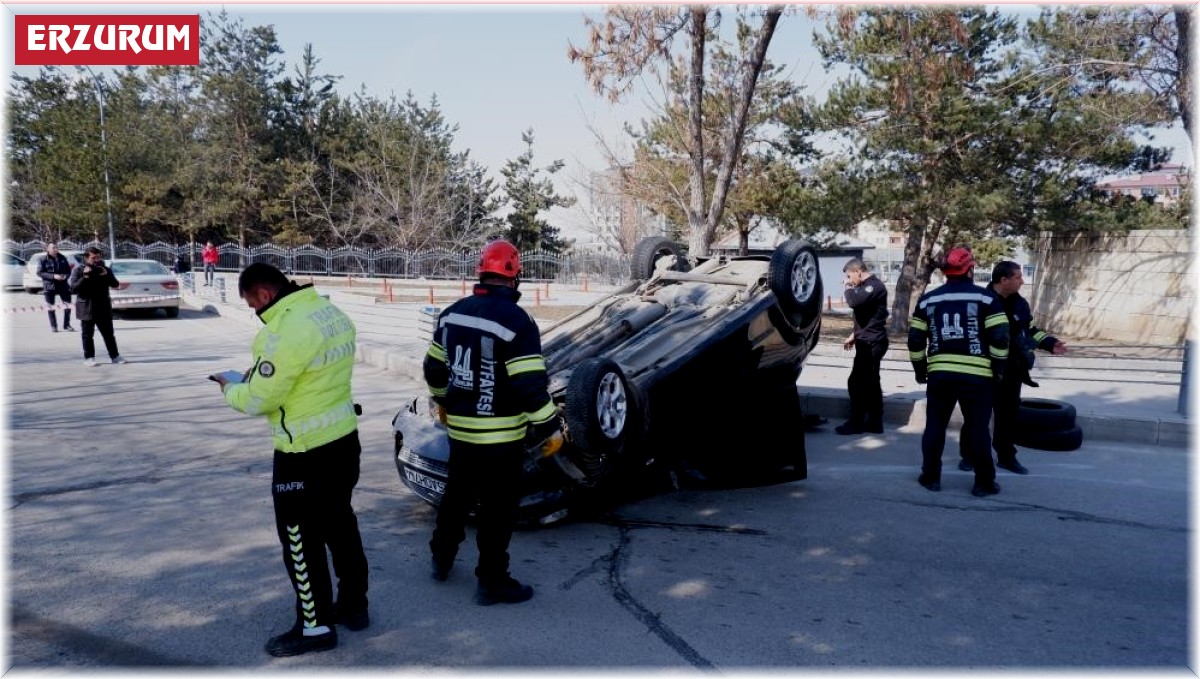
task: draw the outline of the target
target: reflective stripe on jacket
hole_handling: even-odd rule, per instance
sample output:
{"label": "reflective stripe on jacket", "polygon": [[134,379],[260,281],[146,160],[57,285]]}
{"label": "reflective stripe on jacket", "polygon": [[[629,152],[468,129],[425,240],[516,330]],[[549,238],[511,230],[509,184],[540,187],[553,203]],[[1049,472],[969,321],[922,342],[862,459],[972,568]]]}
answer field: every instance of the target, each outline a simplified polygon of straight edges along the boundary
{"label": "reflective stripe on jacket", "polygon": [[473,444],[504,444],[523,440],[529,428],[557,428],[557,412],[548,391],[548,379],[541,351],[540,331],[528,313],[516,304],[521,293],[506,286],[481,283],[475,286],[473,295],[454,303],[439,316],[433,339],[424,361],[424,375],[431,394],[447,410],[447,427],[450,438]]}
{"label": "reflective stripe on jacket", "polygon": [[936,372],[954,372],[988,379],[1003,372],[1009,349],[1008,320],[997,295],[965,278],[954,277],[948,280],[946,284],[923,295],[918,302],[911,319],[908,339],[909,357],[919,374],[925,368],[930,375]]}
{"label": "reflective stripe on jacket", "polygon": [[224,392],[226,402],[235,409],[253,415],[265,415],[271,427],[274,448],[286,453],[304,452],[348,435],[358,427],[351,390],[351,381],[356,352],[356,329],[349,317],[309,286],[293,287],[281,292],[273,304],[259,314],[265,324],[253,342],[254,363],[247,382],[227,385]]}

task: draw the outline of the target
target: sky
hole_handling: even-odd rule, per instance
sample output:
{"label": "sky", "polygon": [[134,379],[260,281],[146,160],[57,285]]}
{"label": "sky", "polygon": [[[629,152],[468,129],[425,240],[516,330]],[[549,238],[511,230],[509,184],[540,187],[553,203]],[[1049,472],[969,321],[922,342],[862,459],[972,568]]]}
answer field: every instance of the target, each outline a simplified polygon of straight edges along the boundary
{"label": "sky", "polygon": [[[345,95],[364,89],[372,96],[404,98],[409,91],[426,106],[435,95],[447,122],[458,126],[456,151],[471,150],[471,157],[485,166],[498,181],[505,162],[523,153],[522,131],[534,129],[534,163],[540,167],[561,159],[567,164],[555,177],[559,192],[584,197],[579,185],[590,171],[602,170],[606,164],[595,133],[619,147],[624,123],[635,123],[650,115],[654,105],[643,92],[614,105],[590,90],[580,65],[570,63],[566,56],[568,44],[584,45],[588,34],[582,16],[601,17],[603,5],[505,4],[460,5],[370,4],[95,4],[6,4],[7,13],[217,13],[223,8],[249,26],[273,25],[290,75],[308,43],[320,61],[320,72],[342,76],[337,88]],[[767,56],[812,95],[824,92],[837,78],[825,72],[811,43],[812,22],[803,15],[787,15],[780,23]],[[1180,127],[1161,133],[1154,143],[1176,147],[1175,161],[1194,166],[1193,154]],[[582,218],[576,211],[560,211],[551,220],[571,232]],[[1014,11],[1033,17],[1038,9],[1034,5],[1008,5]],[[11,45],[12,18],[4,23],[4,43]],[[726,11],[725,23],[732,27],[733,13]],[[3,49],[11,69],[12,49]],[[16,71],[34,76],[35,67]]]}

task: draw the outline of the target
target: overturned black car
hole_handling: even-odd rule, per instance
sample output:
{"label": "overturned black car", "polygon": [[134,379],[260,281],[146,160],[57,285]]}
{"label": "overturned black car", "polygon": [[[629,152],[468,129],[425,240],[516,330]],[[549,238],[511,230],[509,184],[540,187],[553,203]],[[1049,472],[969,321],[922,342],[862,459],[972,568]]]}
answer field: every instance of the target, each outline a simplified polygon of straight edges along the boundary
{"label": "overturned black car", "polygon": [[[771,255],[706,259],[691,270],[678,245],[666,238],[646,238],[637,245],[632,260],[633,283],[543,330],[543,354],[567,444],[558,454],[543,458],[532,452],[526,463],[521,516],[546,523],[564,517],[573,500],[614,486],[647,468],[697,470],[711,476],[754,467],[790,466],[792,479],[806,478],[806,457],[796,383],[804,361],[819,338],[823,292],[815,249],[802,240],[786,240]],[[424,397],[403,406],[394,419],[396,463],[403,483],[426,502],[437,506],[445,487],[448,453],[447,435]]]}

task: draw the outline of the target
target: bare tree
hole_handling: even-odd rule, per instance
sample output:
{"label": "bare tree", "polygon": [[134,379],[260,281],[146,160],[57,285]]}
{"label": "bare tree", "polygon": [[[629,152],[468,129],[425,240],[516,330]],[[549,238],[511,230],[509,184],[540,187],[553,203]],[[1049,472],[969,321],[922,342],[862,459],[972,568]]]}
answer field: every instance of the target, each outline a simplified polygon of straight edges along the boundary
{"label": "bare tree", "polygon": [[722,140],[721,159],[712,196],[706,202],[704,133],[702,128],[705,78],[705,58],[712,25],[719,25],[720,11],[706,6],[674,7],[619,6],[607,9],[603,23],[585,17],[589,32],[589,44],[582,48],[569,46],[568,59],[582,64],[586,76],[595,91],[616,103],[629,91],[634,80],[648,70],[659,72],[663,63],[669,67],[673,62],[671,48],[674,37],[685,32],[690,37],[690,49],[686,58],[690,74],[687,100],[683,104],[688,114],[689,199],[685,211],[689,227],[689,251],[693,257],[707,256],[724,211],[730,185],[740,158],[748,112],[771,39],[784,8],[776,4],[764,10],[753,46],[745,56],[743,76],[737,98],[738,103],[732,123]]}

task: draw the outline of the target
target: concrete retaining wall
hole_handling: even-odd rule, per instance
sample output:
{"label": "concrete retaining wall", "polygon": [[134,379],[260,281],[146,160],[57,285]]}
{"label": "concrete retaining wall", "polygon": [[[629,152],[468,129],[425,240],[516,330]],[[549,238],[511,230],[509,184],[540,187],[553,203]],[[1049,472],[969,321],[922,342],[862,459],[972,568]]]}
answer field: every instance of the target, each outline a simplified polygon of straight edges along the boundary
{"label": "concrete retaining wall", "polygon": [[1030,298],[1035,318],[1051,332],[1078,337],[1103,339],[1133,344],[1180,345],[1185,339],[1195,299],[1194,279],[1196,274],[1190,230],[1148,230],[1131,232],[1125,235],[1099,234],[1042,234],[1036,247],[1039,278]]}

